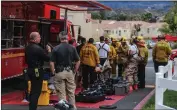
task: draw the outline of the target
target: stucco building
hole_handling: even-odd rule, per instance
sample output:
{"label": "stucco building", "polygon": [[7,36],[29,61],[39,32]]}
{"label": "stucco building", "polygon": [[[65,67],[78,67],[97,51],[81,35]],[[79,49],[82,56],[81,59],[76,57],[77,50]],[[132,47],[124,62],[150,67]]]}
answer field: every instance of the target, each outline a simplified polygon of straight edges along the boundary
{"label": "stucco building", "polygon": [[116,38],[127,37],[128,39],[130,38],[132,33],[134,29],[134,25],[136,24],[140,24],[141,25],[141,29],[138,33],[138,35],[140,35],[144,37],[145,39],[147,38],[151,38],[155,36],[157,36],[162,33],[158,31],[165,23],[159,23],[161,22],[155,23],[150,23],[142,21],[123,21],[107,20],[101,20],[103,21],[96,20],[92,20],[92,36],[98,36],[98,37],[102,35],[105,35],[106,33],[112,35],[110,36],[114,36]]}

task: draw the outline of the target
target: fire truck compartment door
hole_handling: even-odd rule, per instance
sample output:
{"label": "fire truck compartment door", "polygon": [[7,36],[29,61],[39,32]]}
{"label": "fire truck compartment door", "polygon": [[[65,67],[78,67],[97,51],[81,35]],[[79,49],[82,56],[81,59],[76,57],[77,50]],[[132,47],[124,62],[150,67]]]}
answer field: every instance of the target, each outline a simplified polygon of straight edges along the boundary
{"label": "fire truck compartment door", "polygon": [[40,29],[38,30],[40,30],[41,38],[41,44],[43,47],[44,49],[48,43],[48,41],[50,34],[50,24],[46,24],[42,23],[40,24],[38,25],[40,25]]}

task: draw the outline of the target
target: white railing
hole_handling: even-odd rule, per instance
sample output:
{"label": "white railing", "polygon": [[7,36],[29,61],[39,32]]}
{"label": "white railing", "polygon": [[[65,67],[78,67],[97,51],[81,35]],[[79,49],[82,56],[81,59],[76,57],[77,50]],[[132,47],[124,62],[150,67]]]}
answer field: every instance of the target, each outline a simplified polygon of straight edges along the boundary
{"label": "white railing", "polygon": [[[174,61],[169,61],[167,65],[165,66],[159,66],[159,71],[160,72],[156,73],[156,81],[155,96],[155,108],[156,110],[161,109],[176,110],[176,109],[163,105],[163,101],[164,103],[163,99],[164,93],[166,90],[166,89],[173,90],[177,91],[177,78],[175,81],[174,77],[175,79],[177,76],[177,59],[176,57]],[[164,79],[164,74],[168,76],[165,78]]]}

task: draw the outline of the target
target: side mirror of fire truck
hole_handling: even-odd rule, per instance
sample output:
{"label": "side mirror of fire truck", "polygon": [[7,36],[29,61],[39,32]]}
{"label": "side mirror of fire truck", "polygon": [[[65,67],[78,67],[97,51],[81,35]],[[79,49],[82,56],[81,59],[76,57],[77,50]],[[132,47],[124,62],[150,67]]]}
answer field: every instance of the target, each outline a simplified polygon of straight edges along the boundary
{"label": "side mirror of fire truck", "polygon": [[79,26],[78,31],[78,36],[82,35],[81,34],[81,26]]}
{"label": "side mirror of fire truck", "polygon": [[78,35],[77,42],[80,43],[81,37],[81,26],[79,26],[78,31]]}

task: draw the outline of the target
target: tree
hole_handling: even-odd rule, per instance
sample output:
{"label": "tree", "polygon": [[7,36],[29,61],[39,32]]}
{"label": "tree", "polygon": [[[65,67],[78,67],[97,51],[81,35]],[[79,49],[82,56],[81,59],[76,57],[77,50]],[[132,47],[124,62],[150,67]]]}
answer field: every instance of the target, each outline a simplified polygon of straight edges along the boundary
{"label": "tree", "polygon": [[105,20],[106,18],[106,13],[103,9],[102,11],[99,11],[100,16],[102,20]]}
{"label": "tree", "polygon": [[176,3],[175,1],[173,6],[165,16],[165,17],[164,21],[168,23],[171,34],[176,35],[177,35],[177,1]]}
{"label": "tree", "polygon": [[92,19],[101,19],[101,16],[99,12],[91,12],[91,15]]}
{"label": "tree", "polygon": [[171,31],[169,28],[168,24],[164,24],[161,29],[160,27],[159,30],[157,30],[164,34],[168,34],[172,32]]}
{"label": "tree", "polygon": [[117,20],[120,21],[126,21],[127,19],[127,15],[123,14],[119,14],[121,15],[118,15]]}
{"label": "tree", "polygon": [[142,20],[144,21],[148,21],[152,18],[152,14],[150,13],[145,13],[141,15]]}

